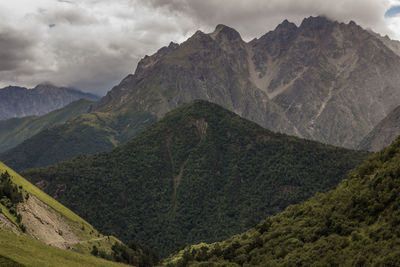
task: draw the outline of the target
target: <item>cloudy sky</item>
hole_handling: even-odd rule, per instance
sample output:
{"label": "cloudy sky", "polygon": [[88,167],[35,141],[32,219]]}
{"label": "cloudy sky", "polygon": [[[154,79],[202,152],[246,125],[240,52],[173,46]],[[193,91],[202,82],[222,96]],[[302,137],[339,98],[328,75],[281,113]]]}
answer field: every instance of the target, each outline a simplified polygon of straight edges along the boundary
{"label": "cloudy sky", "polygon": [[224,0],[61,0],[13,0],[0,2],[0,87],[15,85],[33,87],[40,82],[50,82],[57,85],[70,86],[103,95],[129,73],[134,72],[137,62],[145,55],[153,54],[156,50],[172,41],[180,43],[199,29],[205,32],[211,32],[217,24],[221,23],[236,28],[246,41],[272,30],[286,18],[298,24],[303,18],[312,15],[322,15],[344,22],[353,20],[362,26],[400,41],[400,0],[338,0],[334,1],[314,0]]}

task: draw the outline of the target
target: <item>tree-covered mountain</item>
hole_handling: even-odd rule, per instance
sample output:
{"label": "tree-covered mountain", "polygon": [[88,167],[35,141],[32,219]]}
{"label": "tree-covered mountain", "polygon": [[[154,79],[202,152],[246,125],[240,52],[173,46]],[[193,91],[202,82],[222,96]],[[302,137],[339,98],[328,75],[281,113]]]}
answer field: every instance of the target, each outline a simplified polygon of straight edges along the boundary
{"label": "tree-covered mountain", "polygon": [[79,99],[69,104],[62,108],[41,116],[31,116],[20,118],[16,118],[0,121],[0,152],[3,152],[12,148],[21,143],[25,140],[42,131],[58,123],[62,123],[79,115],[90,111],[90,108],[93,103],[92,101],[85,99]]}
{"label": "tree-covered mountain", "polygon": [[393,142],[400,133],[400,105],[391,112],[380,122],[376,125],[370,133],[363,138],[358,147],[358,149],[370,151],[378,151],[384,147],[388,146],[392,142]]}
{"label": "tree-covered mountain", "polygon": [[57,109],[59,109],[68,104],[76,100],[83,98],[94,101],[99,99],[99,97],[89,93],[85,93],[75,89],[63,87],[59,87],[49,84],[41,84],[32,89],[28,89],[23,87],[10,86],[0,89],[0,120],[5,120],[10,118],[30,116],[33,115],[43,115]]}
{"label": "tree-covered mountain", "polygon": [[354,170],[341,182],[337,188],[326,193],[316,195],[306,202],[288,207],[285,211],[262,222],[255,227],[242,234],[232,237],[225,241],[212,244],[204,244],[188,247],[172,256],[163,263],[167,266],[399,266],[400,258],[400,137],[392,145],[375,154]]}
{"label": "tree-covered mountain", "polygon": [[[11,153],[14,158],[9,164],[16,169],[42,166],[75,156],[102,151],[126,142],[146,126],[163,117],[165,113],[196,99],[201,99],[216,103],[271,130],[339,146],[354,148],[369,131],[400,103],[400,60],[397,43],[366,30],[352,22],[344,24],[321,17],[308,17],[298,26],[286,21],[261,37],[248,42],[243,41],[239,33],[233,29],[219,24],[213,33],[197,32],[185,42],[164,47],[151,56],[144,57],[139,63],[135,72],[124,79],[94,106],[92,114],[79,117],[67,124],[36,138],[34,150],[27,142]],[[27,164],[26,159],[47,158],[38,162]],[[58,137],[69,142],[61,144],[57,143]],[[81,130],[81,134],[76,136],[75,129]]]}
{"label": "tree-covered mountain", "polygon": [[48,167],[24,171],[24,176],[106,233],[114,232],[121,240],[133,239],[155,250],[165,256],[178,246],[204,241],[216,241],[244,231],[264,218],[274,214],[291,204],[304,200],[318,192],[326,191],[337,185],[347,172],[367,157],[367,153],[344,149],[271,132],[215,104],[199,100],[181,107],[169,113],[161,120],[145,129],[129,142],[110,151],[89,156],[83,156]]}

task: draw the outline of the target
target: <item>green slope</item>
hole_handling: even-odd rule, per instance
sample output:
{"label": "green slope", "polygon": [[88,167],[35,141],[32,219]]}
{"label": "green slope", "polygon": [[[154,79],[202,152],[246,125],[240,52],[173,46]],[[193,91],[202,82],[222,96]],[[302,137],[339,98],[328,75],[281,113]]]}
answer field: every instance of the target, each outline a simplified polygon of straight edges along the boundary
{"label": "green slope", "polygon": [[146,126],[154,121],[155,117],[148,113],[136,113],[131,115],[129,112],[123,114],[97,112],[80,115],[62,124],[51,127],[42,131],[9,150],[0,154],[0,160],[4,162],[9,166],[18,171],[25,169],[44,166],[52,164],[84,154],[91,154],[112,148],[125,141],[130,137],[135,135]]}
{"label": "green slope", "polygon": [[5,163],[0,162],[0,173],[8,172],[11,176],[11,180],[17,187],[22,187],[24,191],[28,193],[37,197],[41,201],[58,212],[66,218],[72,222],[78,225],[83,225],[87,230],[85,231],[89,232],[93,231],[96,235],[98,232],[91,225],[84,220],[69,209],[54,199],[32,184],[20,175],[10,168],[4,164]]}
{"label": "green slope", "polygon": [[223,242],[208,245],[202,244],[187,248],[166,260],[164,265],[179,266],[187,265],[202,266],[321,266],[400,266],[400,137],[393,144],[374,155],[350,173],[347,179],[343,180],[336,189],[323,194],[318,194],[304,203],[288,207],[285,211],[264,221],[257,226],[242,234],[233,237]]}
{"label": "green slope", "polygon": [[[71,232],[79,238],[82,242],[71,245],[72,249],[81,253],[88,254],[92,251],[92,245],[96,245],[99,249],[109,253],[111,252],[111,248],[115,242],[121,242],[114,237],[106,237],[102,235],[91,225],[79,216],[32,184],[13,170],[0,161],[0,174],[7,172],[10,176],[11,183],[22,193],[25,199],[31,196],[35,196],[39,200],[54,210],[61,215],[62,219],[69,227]],[[21,226],[18,221],[16,214],[11,212],[3,203],[0,203],[0,210],[11,222],[15,224],[20,231],[24,228],[28,228],[31,226],[27,225]],[[16,207],[14,204],[14,208],[16,211]]]}
{"label": "green slope", "polygon": [[70,251],[64,250],[46,245],[41,242],[25,236],[18,236],[12,233],[0,230],[0,266],[13,266],[17,267],[22,266],[52,267],[57,266],[102,266],[106,267],[119,266],[129,266],[124,264],[108,261],[92,256]]}
{"label": "green slope", "polygon": [[171,112],[163,119],[147,128],[128,143],[105,153],[79,157],[53,166],[25,171],[23,175],[33,182],[47,181],[48,185],[44,190],[53,196],[59,184],[65,184],[68,189],[57,197],[63,203],[95,225],[99,229],[106,233],[115,232],[123,241],[133,239],[154,249],[163,255],[167,255],[176,247],[203,241],[213,242],[241,232],[268,216],[276,213],[289,205],[306,199],[316,193],[333,188],[347,172],[366,158],[367,153],[348,150],[271,132],[216,105],[203,101],[195,101]]}
{"label": "green slope", "polygon": [[80,217],[74,213],[69,209],[48,195],[32,184],[20,175],[4,164],[4,163],[0,162],[0,174],[6,171],[11,175],[11,179],[14,184],[18,186],[22,186],[23,189],[28,193],[35,196],[44,203],[52,208],[73,222],[78,224],[83,225],[88,228],[89,231],[94,230],[93,226],[92,226]]}
{"label": "green slope", "polygon": [[[37,236],[38,232],[54,231],[53,224],[57,227],[60,236],[75,234],[78,239],[68,244],[67,248],[83,254],[90,254],[110,260],[132,264],[136,266],[151,266],[158,262],[158,256],[150,250],[139,245],[134,242],[129,242],[128,247],[113,236],[103,236],[87,222],[67,208],[32,184],[1,162],[0,163],[0,213],[4,214],[16,227],[17,233],[22,234],[31,235],[40,240],[47,243]],[[42,214],[43,210],[35,206],[26,205],[22,210],[34,214],[35,220],[46,226],[40,227],[35,226],[35,222],[29,219],[24,221],[25,213],[21,213],[18,207],[28,201],[34,196],[53,210],[57,212],[56,221],[51,221],[55,218],[48,214]],[[24,264],[29,261],[28,257],[34,257],[35,253],[43,254],[43,259],[52,254],[52,249],[46,254],[42,246],[33,252],[31,247],[24,257],[15,259],[23,259]],[[6,246],[9,242],[7,236],[0,233],[0,264],[9,260],[1,258],[3,250],[1,245]],[[18,242],[11,246],[9,250],[17,256],[22,252],[17,252]],[[65,254],[53,250],[58,256],[67,258],[69,254]],[[64,229],[58,221],[64,221],[68,226]],[[25,246],[24,242],[20,241],[19,245]],[[12,231],[9,226],[4,229]],[[36,266],[42,266],[34,261]],[[50,263],[56,266],[51,260]],[[10,254],[5,254],[3,256],[7,256]],[[70,241],[64,240],[66,243]],[[24,251],[21,247],[20,251]]]}
{"label": "green slope", "polygon": [[0,152],[2,152],[12,148],[21,143],[25,140],[45,129],[55,124],[64,122],[80,114],[88,112],[90,106],[93,102],[86,99],[82,99],[75,101],[60,109],[51,112],[42,116],[31,116],[20,118],[16,118],[0,121]]}

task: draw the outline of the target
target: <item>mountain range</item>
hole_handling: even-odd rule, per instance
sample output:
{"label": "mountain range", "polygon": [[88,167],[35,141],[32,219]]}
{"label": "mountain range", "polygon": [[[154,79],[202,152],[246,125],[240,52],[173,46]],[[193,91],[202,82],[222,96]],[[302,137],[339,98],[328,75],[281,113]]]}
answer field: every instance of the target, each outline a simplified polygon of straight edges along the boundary
{"label": "mountain range", "polygon": [[[140,61],[135,70],[101,98],[72,89],[42,84],[33,89],[9,87],[0,90],[0,240],[0,266],[44,266],[65,265],[114,266],[113,261],[140,266],[281,266],[397,266],[400,255],[399,209],[400,137],[390,144],[400,132],[400,43],[360,27],[355,22],[341,23],[322,17],[308,17],[298,26],[285,20],[272,31],[250,41],[244,41],[236,30],[219,24],[211,34],[198,31],[182,44],[172,43]],[[154,250],[166,259],[160,262]]]}
{"label": "mountain range", "polygon": [[381,120],[400,103],[399,79],[400,59],[396,46],[398,42],[387,40],[361,28],[353,22],[347,24],[335,22],[323,17],[311,17],[303,20],[299,27],[292,23],[285,21],[274,30],[247,43],[242,40],[239,33],[233,29],[223,25],[218,25],[213,33],[207,34],[199,31],[182,44],[171,44],[139,62],[135,73],[124,79],[121,84],[111,90],[97,105],[97,110],[102,111],[129,109],[146,111],[159,117],[180,104],[196,99],[204,99],[221,105],[226,108],[271,130],[345,147],[355,148],[364,136]]}
{"label": "mountain range", "polygon": [[2,152],[12,148],[29,138],[50,127],[67,121],[81,114],[89,112],[93,102],[86,99],[79,99],[61,108],[41,116],[30,116],[19,118],[13,118],[6,120],[0,121],[0,152]]}
{"label": "mountain range", "polygon": [[61,108],[70,103],[76,100],[83,98],[94,101],[99,100],[98,96],[89,93],[85,93],[71,88],[59,87],[47,83],[43,84],[40,84],[31,90],[23,87],[11,86],[0,89],[0,120],[5,120],[10,118],[30,116],[33,115],[37,116],[39,115],[43,115],[57,109]]}
{"label": "mountain range", "polygon": [[179,246],[204,241],[212,242],[237,234],[254,225],[267,216],[275,214],[290,204],[297,203],[310,197],[316,193],[328,190],[337,185],[347,172],[367,157],[368,153],[344,149],[271,132],[215,104],[200,100],[184,105],[168,114],[161,120],[148,127],[127,143],[110,151],[89,156],[83,156],[52,166],[24,171],[23,176],[85,218],[105,233],[115,233],[122,241],[135,240],[165,256]]}
{"label": "mountain range", "polygon": [[298,26],[286,20],[267,34],[246,43],[237,31],[224,25],[218,25],[214,32],[208,34],[198,31],[186,41],[180,44],[171,43],[168,47],[163,47],[153,55],[144,57],[139,63],[134,74],[129,75],[92,106],[91,113],[79,116],[63,124],[40,133],[6,153],[1,154],[0,158],[17,170],[48,165],[76,156],[104,151],[127,141],[149,125],[180,105],[196,99],[203,99],[220,105],[271,130],[348,148],[356,148],[365,136],[400,103],[400,93],[398,89],[400,68],[399,43],[362,28],[353,22],[346,24],[330,20],[324,17],[308,17]]}

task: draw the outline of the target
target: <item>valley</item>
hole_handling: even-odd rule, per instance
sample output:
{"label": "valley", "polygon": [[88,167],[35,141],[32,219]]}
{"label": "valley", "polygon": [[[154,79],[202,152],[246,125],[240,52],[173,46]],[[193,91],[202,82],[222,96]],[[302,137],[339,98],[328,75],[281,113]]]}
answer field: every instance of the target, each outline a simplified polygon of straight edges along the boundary
{"label": "valley", "polygon": [[185,244],[205,241],[212,242],[241,232],[264,218],[277,213],[289,205],[306,199],[316,193],[328,190],[336,186],[348,171],[364,160],[370,153],[348,150],[271,132],[215,104],[199,100],[182,106],[168,114],[162,119],[144,130],[129,142],[110,151],[89,156],[83,156],[48,167],[23,171],[23,175],[32,182],[88,220],[105,233],[115,232],[123,241],[135,240],[165,256],[175,248]]}
{"label": "valley", "polygon": [[[78,1],[56,1],[51,7],[46,1],[25,3],[27,8],[4,9],[0,3],[0,12],[6,22],[0,22],[0,80],[3,87],[10,83],[21,84],[0,89],[0,266],[163,266],[172,267],[201,266],[400,266],[400,181],[400,41],[394,39],[400,12],[390,1],[367,11],[374,3],[365,3],[360,11],[348,1],[329,7],[313,1],[269,3],[269,7],[251,0],[244,6],[236,2],[222,8],[218,1],[134,1],[90,2]],[[14,15],[22,13],[24,24],[16,23],[27,35],[6,24]],[[390,4],[383,18],[372,16]],[[267,8],[276,8],[276,14],[262,12]]]}

